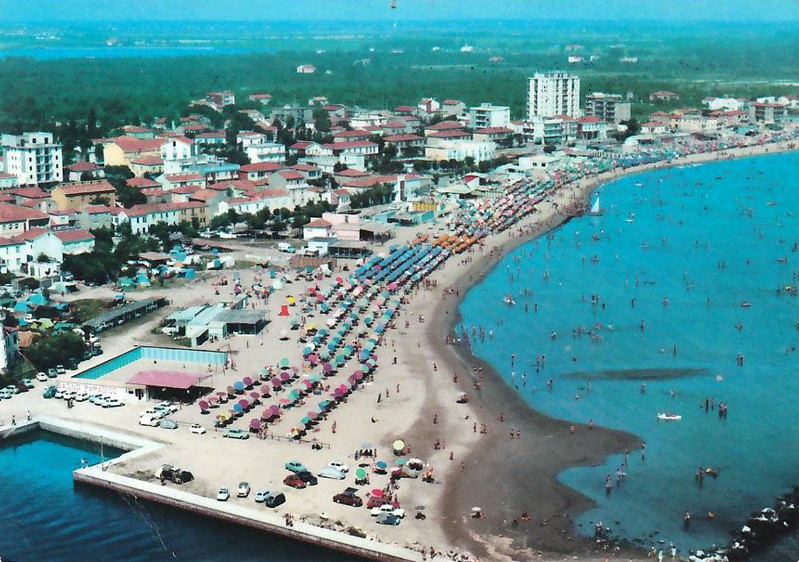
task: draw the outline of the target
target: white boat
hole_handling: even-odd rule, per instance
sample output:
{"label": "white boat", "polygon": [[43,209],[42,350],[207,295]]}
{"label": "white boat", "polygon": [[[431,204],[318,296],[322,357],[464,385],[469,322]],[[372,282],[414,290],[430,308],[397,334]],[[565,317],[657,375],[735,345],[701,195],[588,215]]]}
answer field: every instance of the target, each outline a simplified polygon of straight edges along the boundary
{"label": "white boat", "polygon": [[664,413],[662,412],[657,414],[657,418],[660,420],[673,421],[677,421],[681,420],[681,415],[676,414],[672,413]]}
{"label": "white boat", "polygon": [[503,298],[503,302],[506,304],[511,305],[511,306],[516,304],[516,303],[512,296],[508,294]]}
{"label": "white boat", "polygon": [[628,215],[627,219],[624,220],[628,223],[633,223],[634,221],[634,217],[635,217],[634,213],[630,212]]}
{"label": "white boat", "polygon": [[602,211],[600,207],[600,201],[599,197],[597,197],[592,206],[588,212],[588,214],[594,216],[598,216],[602,214]]}

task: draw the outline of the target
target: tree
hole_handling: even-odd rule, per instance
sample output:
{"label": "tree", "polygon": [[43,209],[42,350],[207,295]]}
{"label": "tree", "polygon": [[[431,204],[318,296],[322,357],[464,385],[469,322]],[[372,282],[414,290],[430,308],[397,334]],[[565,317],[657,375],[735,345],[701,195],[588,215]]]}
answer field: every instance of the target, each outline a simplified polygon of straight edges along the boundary
{"label": "tree", "polygon": [[72,332],[62,332],[62,333],[43,338],[37,341],[30,346],[26,355],[38,370],[44,370],[62,364],[68,363],[70,359],[76,359],[81,357],[86,350],[86,345],[82,337]]}
{"label": "tree", "polygon": [[315,126],[317,131],[321,133],[325,133],[330,132],[331,128],[331,123],[329,113],[325,109],[321,108],[317,108],[313,110],[313,117],[315,121]]}

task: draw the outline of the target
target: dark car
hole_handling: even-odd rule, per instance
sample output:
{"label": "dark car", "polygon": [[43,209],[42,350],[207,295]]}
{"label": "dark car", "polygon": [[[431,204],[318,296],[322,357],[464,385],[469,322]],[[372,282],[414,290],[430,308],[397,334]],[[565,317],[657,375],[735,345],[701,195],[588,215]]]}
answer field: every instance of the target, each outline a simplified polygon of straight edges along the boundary
{"label": "dark car", "polygon": [[350,506],[357,507],[361,507],[363,504],[363,500],[358,496],[354,494],[345,492],[338,494],[333,497],[334,502]]}
{"label": "dark car", "polygon": [[304,489],[306,486],[306,482],[295,474],[290,474],[284,479],[283,483],[291,487],[299,489]]}
{"label": "dark car", "polygon": [[15,385],[19,391],[21,393],[28,392],[29,388],[29,387],[24,384],[22,381],[15,383]]}
{"label": "dark car", "polygon": [[307,485],[314,486],[318,484],[318,480],[311,472],[307,471],[302,471],[297,473],[296,472],[296,476],[303,480]]}
{"label": "dark car", "polygon": [[281,493],[270,493],[266,497],[264,501],[265,506],[270,508],[274,508],[286,502],[285,494]]}

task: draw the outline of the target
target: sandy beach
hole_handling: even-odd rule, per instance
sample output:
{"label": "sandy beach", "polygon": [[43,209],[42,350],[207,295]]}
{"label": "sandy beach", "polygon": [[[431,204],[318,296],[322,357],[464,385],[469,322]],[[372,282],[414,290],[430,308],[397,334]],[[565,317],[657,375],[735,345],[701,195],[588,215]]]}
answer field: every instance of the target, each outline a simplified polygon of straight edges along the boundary
{"label": "sandy beach", "polygon": [[[596,464],[611,454],[638,449],[642,443],[636,436],[607,429],[559,421],[532,410],[490,367],[472,356],[467,348],[445,343],[458,321],[458,304],[470,287],[484,278],[501,257],[522,243],[542,235],[571,218],[560,211],[586,199],[597,186],[625,174],[641,173],[649,169],[790,150],[787,145],[771,145],[694,155],[671,162],[593,176],[565,186],[509,231],[491,236],[465,254],[454,255],[410,294],[376,352],[380,360],[376,373],[319,422],[307,437],[323,445],[321,451],[290,439],[290,430],[309,408],[287,409],[280,421],[269,426],[270,439],[226,440],[213,427],[212,416],[203,415],[196,405],[186,406],[172,416],[182,427],[174,431],[138,426],[137,419],[152,403],[131,401],[126,407],[108,411],[82,402],[69,411],[62,402],[42,399],[40,388],[4,405],[3,419],[40,413],[105,426],[162,441],[168,445],[155,454],[113,469],[132,477],[147,478],[162,463],[178,464],[197,473],[197,480],[182,489],[211,498],[220,486],[235,487],[239,481],[250,481],[254,491],[265,487],[285,489],[288,502],[274,513],[292,515],[306,522],[339,530],[357,526],[375,540],[424,550],[468,552],[481,560],[498,560],[639,558],[642,552],[606,551],[575,534],[574,516],[591,507],[589,499],[557,482],[556,475],[568,466]],[[319,485],[298,491],[283,486],[285,460],[297,459],[316,472],[335,459],[358,467],[357,450],[377,449],[377,458],[392,462],[391,443],[400,438],[410,446],[406,456],[421,458],[434,472],[436,483],[429,484],[417,479],[402,479],[397,495],[410,516],[398,527],[375,525],[367,510],[333,504],[330,498],[352,482],[321,479]],[[213,375],[218,390],[247,375],[256,376],[264,366],[277,364],[284,356],[295,366],[302,366],[301,347],[287,317],[277,315],[283,303],[317,285],[324,287],[332,280],[297,280],[254,306],[271,316],[264,336],[237,336],[201,347],[228,351],[237,368]],[[167,336],[152,333],[163,318],[177,309],[230,297],[228,285],[217,298],[218,281],[233,274],[227,271],[203,274],[194,282],[129,294],[133,299],[162,294],[171,300],[170,306],[150,317],[102,336],[106,354],[80,367],[90,367],[138,344],[173,345]],[[285,258],[254,245],[238,244],[237,259],[269,254],[276,262]],[[375,253],[388,253],[388,246],[412,240],[424,228],[403,230]],[[113,297],[112,287],[83,290],[72,298]],[[257,282],[262,272],[244,268],[238,272],[245,287]],[[387,485],[387,476],[375,476],[362,492]],[[186,426],[198,422],[209,429],[206,435],[191,435]],[[330,386],[353,372],[349,363],[329,382]],[[414,507],[424,506],[425,519],[413,519]],[[474,506],[481,507],[483,518],[469,517]],[[310,395],[305,400],[311,407],[323,398]],[[245,429],[251,414],[234,425]],[[457,401],[462,392],[470,399],[466,405]],[[252,498],[232,501],[254,506]],[[59,384],[71,384],[68,376],[59,378]],[[192,369],[175,363],[170,370]],[[284,331],[291,335],[285,340],[278,338]]]}

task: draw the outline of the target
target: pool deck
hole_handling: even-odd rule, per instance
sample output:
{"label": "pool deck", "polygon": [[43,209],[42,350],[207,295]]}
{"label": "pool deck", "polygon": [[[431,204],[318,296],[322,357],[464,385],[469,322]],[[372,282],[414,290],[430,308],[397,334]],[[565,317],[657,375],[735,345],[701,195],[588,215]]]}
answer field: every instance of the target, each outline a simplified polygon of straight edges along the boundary
{"label": "pool deck", "polygon": [[45,416],[38,416],[30,420],[0,427],[0,441],[21,434],[41,430],[99,443],[127,451],[123,455],[99,464],[75,470],[72,477],[75,482],[119,492],[187,511],[205,517],[211,517],[320,547],[367,559],[385,562],[417,562],[423,560],[422,553],[404,547],[355,536],[296,520],[288,527],[283,516],[269,511],[215,500],[169,487],[139,480],[108,471],[109,466],[149,454],[162,448],[164,444],[128,434],[94,426]]}

